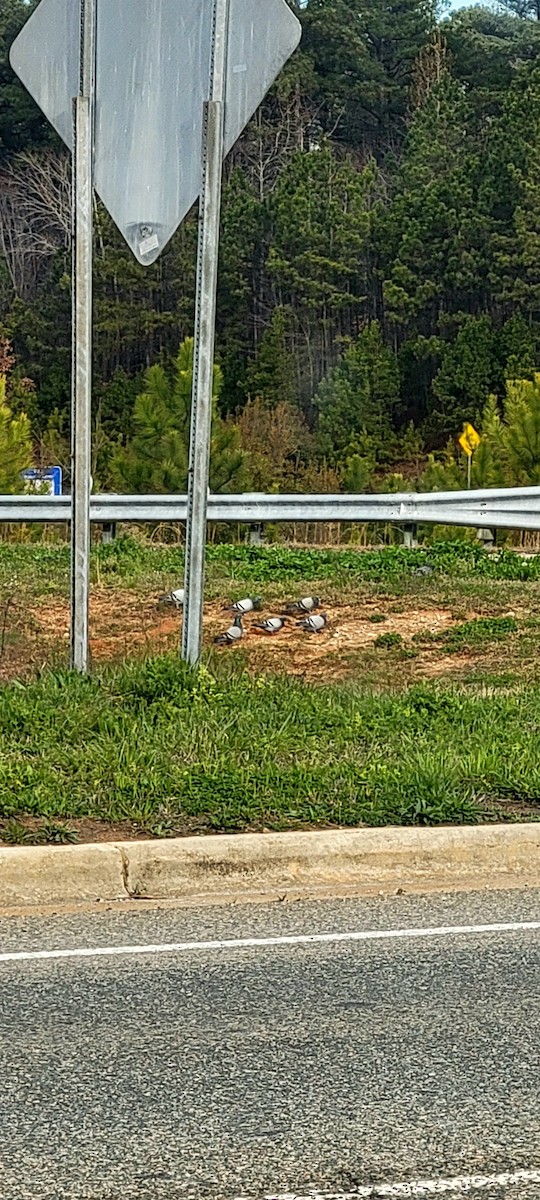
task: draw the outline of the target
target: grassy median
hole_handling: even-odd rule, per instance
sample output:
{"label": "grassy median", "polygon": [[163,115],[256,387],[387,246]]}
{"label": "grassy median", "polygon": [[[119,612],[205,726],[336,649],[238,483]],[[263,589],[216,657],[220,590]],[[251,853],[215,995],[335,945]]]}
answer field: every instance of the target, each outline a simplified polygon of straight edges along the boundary
{"label": "grassy median", "polygon": [[163,836],[186,832],[286,829],[317,826],[460,823],[499,819],[536,818],[540,815],[540,756],[538,752],[540,688],[489,697],[423,684],[399,693],[373,695],[354,687],[309,685],[292,679],[248,676],[238,658],[194,673],[171,656],[110,669],[88,680],[68,674],[46,674],[35,683],[6,686],[0,694],[0,812],[4,841],[33,840],[38,817],[53,825],[53,841],[69,835],[68,822],[82,818],[131,824],[134,832]]}
{"label": "grassy median", "polygon": [[[196,673],[185,669],[178,659],[181,614],[159,607],[156,594],[182,581],[182,548],[149,545],[124,537],[111,546],[95,548],[92,559],[92,676],[86,680],[68,672],[67,547],[32,545],[0,546],[0,838],[5,842],[57,841],[114,836],[166,836],[194,832],[529,819],[540,817],[540,558],[525,558],[511,551],[489,556],[473,542],[439,543],[422,550],[322,550],[268,546],[261,549],[224,545],[209,548],[204,668]],[[292,626],[275,638],[259,638],[249,619],[247,636],[239,648],[215,652],[212,637],[229,622],[223,604],[248,593],[263,595],[265,615],[278,610],[282,599],[314,592],[322,596],[331,620],[323,635],[313,638]]]}

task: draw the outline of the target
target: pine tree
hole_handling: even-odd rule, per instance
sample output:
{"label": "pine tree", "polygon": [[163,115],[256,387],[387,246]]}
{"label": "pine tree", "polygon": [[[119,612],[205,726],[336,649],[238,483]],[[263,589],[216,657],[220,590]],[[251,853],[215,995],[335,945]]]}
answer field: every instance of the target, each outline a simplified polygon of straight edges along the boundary
{"label": "pine tree", "polygon": [[360,494],[369,492],[371,488],[372,476],[375,464],[372,458],[356,453],[346,457],[342,479],[342,487],[344,492]]}
{"label": "pine tree", "polygon": [[508,482],[512,486],[540,486],[540,374],[536,373],[533,380],[519,380],[508,382],[504,406],[504,417],[501,436]]}
{"label": "pine tree", "polygon": [[471,470],[472,486],[478,488],[503,487],[506,481],[505,476],[504,450],[502,433],[503,427],[497,397],[490,394],[484,408],[480,425],[481,440],[473,455]]}
{"label": "pine tree", "polygon": [[277,306],[274,310],[256,355],[247,370],[247,387],[251,396],[261,398],[270,408],[282,402],[293,406],[297,399],[296,363],[290,348],[290,331],[286,313],[283,307]]}
{"label": "pine tree", "polygon": [[476,177],[476,137],[471,127],[468,99],[442,63],[440,79],[425,89],[425,99],[413,114],[404,149],[394,198],[388,209],[378,211],[376,240],[383,264],[384,276],[383,291],[387,318],[392,322],[399,338],[439,334],[444,314],[481,311],[485,306],[485,281],[488,271],[486,256],[489,225],[478,205],[478,181]]}
{"label": "pine tree", "polygon": [[459,331],[454,341],[447,343],[443,351],[442,362],[433,382],[434,403],[431,418],[434,428],[443,433],[457,435],[464,421],[477,422],[487,396],[498,383],[498,368],[495,335],[488,316],[468,319]]}
{"label": "pine tree", "polygon": [[401,140],[404,131],[408,94],[414,63],[419,52],[428,39],[434,25],[434,5],[428,0],[391,0],[383,5],[377,0],[307,0],[301,11],[304,33],[302,45],[303,53],[314,61],[316,76],[316,99],[326,131],[335,130],[341,143],[357,147],[363,155],[370,152],[379,157]]}
{"label": "pine tree", "polygon": [[336,338],[356,331],[360,314],[365,306],[367,261],[372,209],[376,201],[378,179],[373,163],[359,171],[350,159],[339,161],[327,145],[318,150],[295,155],[283,173],[275,191],[269,199],[269,248],[266,267],[272,285],[271,305],[285,310],[292,345],[299,367],[299,388],[301,399],[309,402],[320,379],[336,359]]}
{"label": "pine tree", "polygon": [[399,402],[399,375],[396,356],[384,343],[379,322],[371,322],[365,327],[337,365],[322,382],[315,397],[315,405],[319,415],[318,427],[321,446],[328,452],[343,452],[363,430],[375,441],[377,453],[384,452],[385,444],[392,440],[392,424],[396,419]]}
{"label": "pine tree", "polygon": [[254,348],[255,332],[253,314],[254,273],[259,251],[263,213],[262,204],[256,197],[245,176],[239,169],[234,169],[224,188],[221,223],[218,283],[217,334],[220,364],[223,372],[223,385],[220,397],[220,406],[223,412],[234,412],[244,403],[250,388],[246,380],[246,367]]}
{"label": "pine tree", "polygon": [[526,321],[522,313],[518,311],[504,324],[498,335],[498,348],[503,380],[521,378],[532,376],[538,363],[538,345],[534,329],[530,322]]}
{"label": "pine tree", "polygon": [[[150,367],[145,375],[146,389],[136,398],[133,417],[134,435],[114,457],[112,471],[120,487],[132,493],[186,493],[188,477],[190,416],[193,363],[193,339],[187,339],[181,344],[173,373],[158,365]],[[220,367],[214,367],[213,424],[211,447],[210,486],[214,492],[241,490],[246,470],[246,456],[241,448],[238,430],[234,425],[222,421],[217,414],[217,403],[222,381]]]}
{"label": "pine tree", "polygon": [[7,380],[5,374],[0,374],[0,494],[16,494],[23,491],[21,473],[32,464],[32,448],[30,423],[25,413],[21,413],[14,418],[7,403]]}

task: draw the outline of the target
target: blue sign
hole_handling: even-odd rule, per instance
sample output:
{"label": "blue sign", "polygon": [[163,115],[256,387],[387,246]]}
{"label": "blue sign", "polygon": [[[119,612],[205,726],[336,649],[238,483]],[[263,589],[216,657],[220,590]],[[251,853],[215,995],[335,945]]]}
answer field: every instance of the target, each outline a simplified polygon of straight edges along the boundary
{"label": "blue sign", "polygon": [[47,494],[54,496],[62,496],[62,468],[58,466],[43,469],[31,468],[22,472],[22,477],[28,485],[36,490],[46,490]]}

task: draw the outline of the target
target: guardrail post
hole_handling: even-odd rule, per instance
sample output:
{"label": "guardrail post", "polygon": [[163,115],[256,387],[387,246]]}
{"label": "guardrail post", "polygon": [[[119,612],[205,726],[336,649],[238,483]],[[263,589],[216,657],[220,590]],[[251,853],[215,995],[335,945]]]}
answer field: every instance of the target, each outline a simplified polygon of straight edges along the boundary
{"label": "guardrail post", "polygon": [[117,535],[117,527],[116,522],[103,523],[102,530],[102,544],[109,544],[113,543]]}
{"label": "guardrail post", "polygon": [[265,525],[262,522],[250,524],[248,541],[250,546],[260,546],[264,544],[265,538]]}
{"label": "guardrail post", "polygon": [[410,549],[417,548],[418,544],[417,535],[417,524],[410,524],[403,527],[403,544],[405,548]]}
{"label": "guardrail post", "polygon": [[496,542],[496,530],[487,528],[478,528],[477,533],[477,537],[486,549],[494,546]]}

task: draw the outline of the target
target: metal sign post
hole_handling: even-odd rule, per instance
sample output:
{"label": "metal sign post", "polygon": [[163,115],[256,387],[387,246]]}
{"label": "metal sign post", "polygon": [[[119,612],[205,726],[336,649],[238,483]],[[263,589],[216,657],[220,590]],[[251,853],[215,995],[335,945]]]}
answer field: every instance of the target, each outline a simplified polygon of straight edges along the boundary
{"label": "metal sign post", "polygon": [[214,21],[211,64],[210,99],[204,106],[202,156],[202,182],[200,211],[192,400],[186,534],[185,585],[182,655],[186,661],[196,665],[201,656],[202,636],[206,540],[213,388],[215,328],[220,217],[224,140],[224,114],[226,94],[227,58],[230,0],[214,0]]}
{"label": "metal sign post", "polygon": [[72,486],[71,543],[71,666],[81,672],[88,670],[89,572],[90,540],[91,444],[92,344],[92,264],[93,136],[96,18],[97,0],[81,0],[80,94],[73,100],[74,118],[73,196],[74,232],[73,267],[71,462]]}

